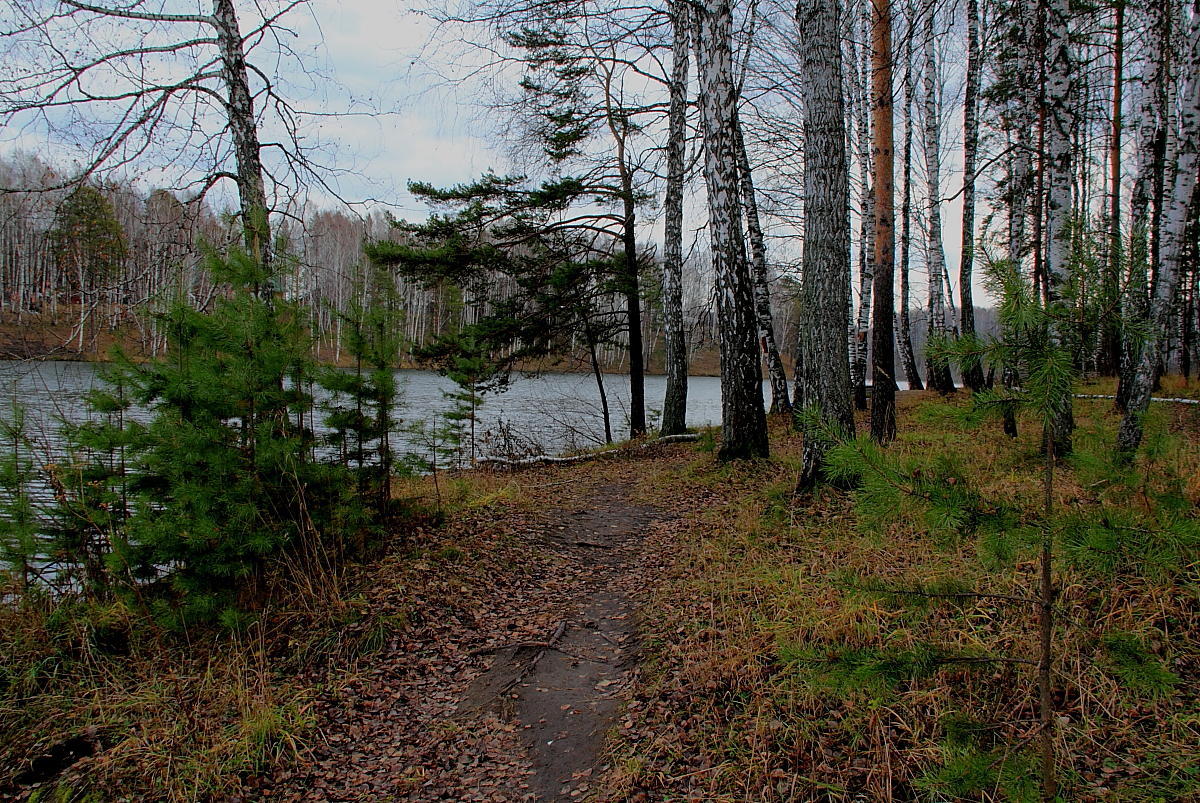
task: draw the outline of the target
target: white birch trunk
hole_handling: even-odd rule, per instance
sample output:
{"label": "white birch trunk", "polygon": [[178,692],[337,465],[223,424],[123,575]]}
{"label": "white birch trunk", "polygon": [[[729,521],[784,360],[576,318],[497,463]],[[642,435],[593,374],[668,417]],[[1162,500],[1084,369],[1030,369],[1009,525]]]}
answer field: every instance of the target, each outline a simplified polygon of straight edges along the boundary
{"label": "white birch trunk", "polygon": [[722,398],[722,443],[718,453],[721,459],[764,457],[768,454],[766,422],[762,396],[753,287],[742,234],[737,162],[733,129],[736,112],[737,94],[733,77],[731,40],[732,16],[729,0],[706,0],[702,9],[697,9],[698,24],[695,38],[700,89],[701,120],[704,133],[704,170],[709,198],[709,225],[715,271],[717,314],[719,331]]}
{"label": "white birch trunk", "polygon": [[[1046,238],[1048,245],[1046,264],[1049,299],[1054,304],[1068,283],[1072,244],[1072,135],[1074,116],[1072,105],[1074,60],[1068,30],[1069,11],[1068,0],[1047,0],[1045,22],[1047,48],[1045,70],[1045,167],[1047,178]],[[1070,395],[1055,400],[1048,437],[1052,439],[1055,455],[1062,456],[1070,453],[1073,424]],[[1051,337],[1057,346],[1066,348],[1070,340],[1065,313],[1051,328]]]}
{"label": "white birch trunk", "polygon": [[664,255],[662,269],[662,302],[666,343],[666,383],[660,433],[664,436],[680,434],[686,430],[686,407],[688,391],[688,351],[684,326],[682,277],[683,267],[683,196],[685,177],[689,56],[690,7],[685,0],[674,0],[670,6],[673,27],[672,68],[669,89],[669,109],[667,155],[667,178],[664,203]]}
{"label": "white birch trunk", "polygon": [[[941,155],[940,124],[940,99],[938,91],[938,66],[935,47],[935,8],[931,3],[926,12],[924,23],[923,95],[924,129],[923,146],[927,177],[927,227],[925,243],[928,284],[927,319],[927,345],[946,335],[946,313],[944,287],[946,267],[941,227],[941,198],[940,177]],[[945,361],[931,360],[927,352],[926,359],[927,387],[942,393],[952,393],[955,389],[948,365]]]}
{"label": "white birch trunk", "polygon": [[1130,456],[1140,444],[1142,433],[1142,419],[1148,406],[1154,378],[1156,359],[1171,327],[1173,306],[1182,275],[1190,208],[1195,192],[1200,166],[1198,151],[1200,144],[1200,13],[1193,14],[1184,42],[1187,48],[1184,63],[1184,86],[1180,99],[1180,129],[1177,139],[1175,181],[1164,211],[1160,264],[1151,304],[1151,330],[1140,356],[1130,387],[1126,413],[1118,435],[1118,450]]}

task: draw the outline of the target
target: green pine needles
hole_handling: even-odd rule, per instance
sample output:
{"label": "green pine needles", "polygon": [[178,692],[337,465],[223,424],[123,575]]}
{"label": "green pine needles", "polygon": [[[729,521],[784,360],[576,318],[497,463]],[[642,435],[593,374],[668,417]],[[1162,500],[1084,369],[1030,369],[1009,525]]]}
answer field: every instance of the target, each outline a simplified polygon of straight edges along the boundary
{"label": "green pine needles", "polygon": [[[162,316],[168,344],[164,358],[141,364],[119,355],[105,372],[106,386],[87,395],[88,421],[61,429],[68,455],[35,467],[19,413],[4,427],[5,455],[0,464],[4,558],[27,581],[43,562],[58,584],[94,597],[124,596],[148,605],[167,626],[216,621],[236,628],[284,565],[328,568],[331,557],[364,547],[374,523],[391,513],[392,442],[398,389],[394,373],[402,346],[394,286],[382,271],[372,275],[363,290],[363,304],[348,313],[346,347],[357,361],[354,371],[318,370],[308,317],[299,304],[262,289],[275,286],[275,275],[243,252],[210,257],[208,271],[226,289],[205,312],[177,303]],[[314,386],[318,377],[330,393],[326,410],[332,443],[322,448],[314,432]],[[42,502],[32,499],[40,487]]]}
{"label": "green pine needles", "polygon": [[[1096,622],[1097,635],[1072,646],[1085,654],[1062,655],[1064,635],[1082,609],[1063,603],[1062,572],[1072,572],[1075,600],[1089,587],[1101,589],[1145,578],[1157,583],[1180,583],[1200,557],[1200,523],[1181,478],[1147,473],[1117,460],[1112,433],[1086,427],[1074,433],[1072,394],[1077,375],[1076,345],[1065,334],[1066,303],[1044,303],[1035,287],[1006,262],[989,266],[990,287],[1001,299],[999,338],[961,338],[934,343],[935,355],[963,366],[977,365],[1003,377],[1000,386],[974,393],[969,406],[938,405],[925,411],[926,424],[935,418],[941,446],[911,454],[878,446],[868,438],[838,439],[835,432],[817,433],[835,443],[827,453],[824,470],[834,485],[849,488],[861,531],[924,537],[962,557],[972,545],[982,567],[977,580],[933,572],[931,577],[877,577],[846,573],[841,584],[894,612],[900,647],[840,648],[785,648],[780,658],[818,686],[843,693],[893,694],[943,669],[989,675],[1030,687],[1027,710],[1037,716],[1025,737],[1038,748],[998,743],[995,735],[1011,725],[998,713],[965,728],[945,722],[944,760],[917,783],[935,797],[970,798],[999,791],[1008,800],[1056,799],[1063,760],[1056,754],[1060,721],[1056,711],[1070,681],[1059,674],[1058,664],[1085,662],[1135,698],[1169,696],[1178,680],[1147,635]],[[1041,424],[1041,454],[1027,454],[1027,441],[1015,441],[1009,465],[993,467],[998,472],[1035,466],[1042,476],[1038,495],[981,489],[979,467],[967,467],[954,452],[954,432],[969,433],[990,416],[1002,419],[1006,433],[1016,438],[1019,420]],[[963,646],[983,643],[992,617],[1019,615],[1023,610],[1036,614],[1027,637],[1035,652],[1025,654]],[[1085,483],[1072,504],[1063,504],[1059,473],[1071,471],[1070,483]],[[1148,459],[1172,451],[1170,435],[1147,438]],[[942,645],[936,636],[937,627],[954,626],[959,636]],[[1030,779],[1036,765],[1041,783]]]}

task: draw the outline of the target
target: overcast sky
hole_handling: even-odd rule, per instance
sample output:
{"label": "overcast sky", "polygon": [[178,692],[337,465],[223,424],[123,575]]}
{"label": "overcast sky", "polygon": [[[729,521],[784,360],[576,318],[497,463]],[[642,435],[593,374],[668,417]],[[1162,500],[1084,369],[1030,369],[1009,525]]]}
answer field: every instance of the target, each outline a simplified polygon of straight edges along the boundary
{"label": "overcast sky", "polygon": [[428,46],[433,25],[426,19],[407,10],[402,0],[311,0],[310,12],[303,18],[299,38],[312,41],[311,62],[333,79],[334,93],[328,99],[330,108],[356,108],[366,113],[360,115],[328,118],[315,124],[323,140],[338,148],[338,163],[361,175],[340,179],[347,199],[374,198],[397,207],[397,213],[421,214],[424,207],[413,202],[404,187],[410,179],[442,184],[466,181],[492,167],[501,172],[505,167],[503,154],[490,146],[480,124],[477,84],[446,85],[434,78],[433,52]]}

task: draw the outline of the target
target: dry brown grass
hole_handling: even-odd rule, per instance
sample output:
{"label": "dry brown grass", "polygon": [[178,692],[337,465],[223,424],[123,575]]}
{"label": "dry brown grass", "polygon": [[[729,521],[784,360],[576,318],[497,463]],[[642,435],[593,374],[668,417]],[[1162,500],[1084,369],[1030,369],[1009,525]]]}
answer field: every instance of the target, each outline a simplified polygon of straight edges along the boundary
{"label": "dry brown grass", "polygon": [[[898,588],[945,580],[1014,596],[1033,596],[1037,580],[1032,549],[1019,550],[1010,565],[989,568],[971,537],[949,543],[928,537],[920,520],[901,516],[882,527],[863,525],[848,494],[825,489],[814,498],[792,498],[797,444],[781,429],[773,434],[774,461],[750,467],[719,467],[705,456],[662,483],[676,495],[691,484],[679,523],[663,534],[660,548],[677,556],[670,578],[654,595],[645,629],[650,659],[612,750],[616,770],[602,799],[744,801],[949,799],[952,787],[936,785],[939,771],[962,758],[947,739],[958,718],[974,720],[983,781],[965,799],[1036,799],[1036,767],[1029,744],[1037,732],[1033,666],[1020,663],[949,664],[924,677],[887,684],[845,677],[807,661],[814,655],[896,654],[932,643],[967,653],[1032,660],[1037,656],[1036,618],[1031,606],[978,597],[961,604],[914,604],[915,600],[856,592],[849,577],[868,576]],[[1105,575],[1061,559],[1056,567],[1062,610],[1056,637],[1055,685],[1059,766],[1068,800],[1176,800],[1200,793],[1194,746],[1200,742],[1200,611],[1196,563],[1179,565],[1167,577],[1134,571]],[[1041,494],[1037,431],[1029,421],[1013,444],[991,423],[975,429],[920,411],[936,398],[929,393],[900,395],[901,435],[892,452],[917,457],[950,450],[962,458],[967,480],[985,496],[1036,508]],[[1055,502],[1066,510],[1092,514],[1104,506],[1138,506],[1181,477],[1195,505],[1195,474],[1200,444],[1166,414],[1166,427],[1178,436],[1151,462],[1141,461],[1143,479],[1129,487],[1100,484],[1083,468],[1061,467]],[[1179,682],[1157,695],[1127,686],[1107,665],[1100,638],[1117,631],[1136,634]],[[1111,432],[1118,421],[1106,402],[1082,402],[1076,406],[1081,431]]]}

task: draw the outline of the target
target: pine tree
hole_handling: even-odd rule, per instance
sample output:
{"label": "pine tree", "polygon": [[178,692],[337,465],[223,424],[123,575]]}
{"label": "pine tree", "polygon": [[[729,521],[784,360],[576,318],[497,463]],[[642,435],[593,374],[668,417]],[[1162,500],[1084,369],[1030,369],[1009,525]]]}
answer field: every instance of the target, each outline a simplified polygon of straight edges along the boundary
{"label": "pine tree", "polygon": [[102,303],[101,292],[118,272],[127,255],[125,236],[109,199],[96,187],[85,184],[72,191],[59,206],[55,213],[54,225],[48,235],[59,271],[66,276],[79,298],[79,323],[75,334],[77,350],[82,352],[89,343],[94,341],[94,332],[88,332],[94,310]]}
{"label": "pine tree", "polygon": [[[1011,337],[982,343],[977,337],[962,337],[952,343],[942,340],[930,343],[931,358],[960,364],[1011,363],[1022,365],[1027,380],[1020,390],[981,391],[972,396],[973,414],[1031,412],[1042,421],[1045,442],[1042,510],[1024,514],[1001,499],[986,499],[968,484],[950,454],[917,461],[890,457],[869,440],[845,441],[828,453],[827,469],[832,479],[857,487],[854,494],[860,514],[878,523],[900,516],[912,517],[919,512],[930,531],[954,538],[971,535],[995,547],[1023,527],[1039,534],[1040,549],[1038,593],[1024,598],[955,586],[900,588],[869,579],[862,588],[875,593],[931,599],[999,599],[1036,608],[1040,647],[1036,664],[1043,801],[1053,801],[1057,790],[1051,674],[1056,592],[1053,580],[1054,535],[1060,528],[1059,514],[1053,507],[1056,457],[1053,425],[1060,415],[1062,399],[1070,397],[1076,370],[1071,351],[1061,346],[1054,333],[1059,322],[1054,309],[1041,305],[1037,289],[1010,262],[989,266],[989,286],[1002,300],[1001,323]],[[959,655],[932,647],[907,672],[925,672],[947,662],[1011,662],[1006,656]]]}
{"label": "pine tree", "polygon": [[887,443],[896,436],[895,390],[894,305],[893,298],[895,253],[892,46],[892,13],[890,0],[872,0],[872,46],[871,50],[873,125],[874,221],[874,313],[872,339],[872,374],[871,435],[878,443]]}
{"label": "pine tree", "polygon": [[849,239],[847,158],[841,56],[838,34],[838,4],[814,0],[797,5],[796,22],[804,44],[801,78],[805,101],[805,227],[801,303],[804,322],[799,331],[796,422],[804,437],[803,465],[799,484],[803,489],[815,486],[823,473],[823,456],[830,443],[822,428],[844,435],[854,433],[847,333],[849,326]]}
{"label": "pine tree", "polygon": [[23,589],[28,589],[36,573],[35,563],[44,556],[45,548],[40,519],[33,499],[33,484],[38,473],[31,457],[26,427],[26,410],[18,405],[14,405],[10,416],[0,421],[0,434],[4,441],[4,451],[0,463],[0,558],[20,580]]}
{"label": "pine tree", "polygon": [[263,296],[261,289],[274,284],[274,272],[242,252],[224,258],[210,257],[208,269],[230,288],[228,296],[215,300],[209,312],[199,312],[179,303],[164,316],[168,350],[164,359],[145,364],[121,363],[122,379],[136,403],[154,408],[154,416],[129,458],[132,514],[128,523],[129,557],[122,571],[163,580],[173,593],[155,602],[159,614],[168,624],[219,619],[231,627],[239,621],[240,609],[256,601],[271,558],[315,538],[326,521],[327,476],[310,458],[313,434],[299,424],[312,409],[312,396],[294,379],[311,374],[311,340],[305,316],[296,303]]}
{"label": "pine tree", "polygon": [[128,585],[129,577],[123,570],[130,553],[127,532],[130,514],[130,458],[144,442],[145,427],[128,415],[133,403],[124,373],[119,365],[99,373],[103,384],[87,393],[84,399],[89,419],[79,424],[65,423],[60,433],[68,448],[67,458],[47,472],[55,492],[55,504],[49,509],[44,528],[56,553],[67,562],[78,563],[82,575],[79,579],[86,593],[99,596],[107,595],[113,588]]}
{"label": "pine tree", "polygon": [[331,443],[338,448],[344,463],[354,465],[361,500],[371,499],[378,514],[386,517],[391,505],[392,476],[396,465],[392,437],[398,425],[395,414],[401,394],[395,376],[405,344],[402,324],[403,314],[392,274],[377,266],[372,266],[355,294],[356,299],[341,316],[343,346],[355,363],[351,372],[329,367],[322,374],[320,382],[334,397],[324,405],[327,411],[326,425],[332,430]]}

